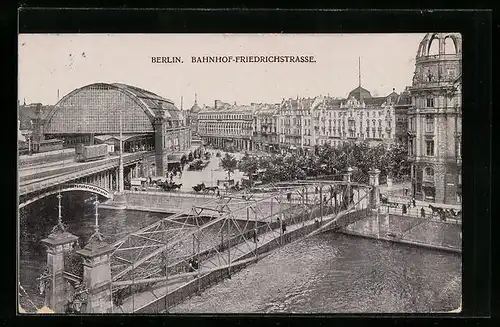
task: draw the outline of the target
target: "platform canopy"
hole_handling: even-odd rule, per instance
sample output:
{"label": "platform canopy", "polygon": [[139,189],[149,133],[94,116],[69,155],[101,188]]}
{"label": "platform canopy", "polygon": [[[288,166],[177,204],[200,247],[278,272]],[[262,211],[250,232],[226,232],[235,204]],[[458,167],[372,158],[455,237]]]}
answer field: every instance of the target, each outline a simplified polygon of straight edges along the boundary
{"label": "platform canopy", "polygon": [[[96,135],[98,136],[93,137],[101,142],[106,142],[110,140],[120,141],[120,136],[118,135]],[[148,136],[148,134],[130,134],[126,135],[122,135],[121,140],[122,141],[124,142],[133,140]]]}

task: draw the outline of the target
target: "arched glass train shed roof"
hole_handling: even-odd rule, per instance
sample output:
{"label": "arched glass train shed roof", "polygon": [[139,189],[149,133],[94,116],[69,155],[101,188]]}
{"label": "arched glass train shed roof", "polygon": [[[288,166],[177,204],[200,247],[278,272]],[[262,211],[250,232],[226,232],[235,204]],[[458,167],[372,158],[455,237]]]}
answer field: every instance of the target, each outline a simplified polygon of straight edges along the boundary
{"label": "arched glass train shed roof", "polygon": [[165,119],[170,120],[181,120],[182,116],[179,110],[172,101],[149,91],[136,87],[119,83],[94,83],[75,90],[63,97],[54,107],[47,118],[45,133],[52,134],[85,134],[89,133],[102,134],[117,134],[120,130],[120,114],[122,118],[122,133],[150,133],[154,131],[153,121],[159,111],[163,110]]}

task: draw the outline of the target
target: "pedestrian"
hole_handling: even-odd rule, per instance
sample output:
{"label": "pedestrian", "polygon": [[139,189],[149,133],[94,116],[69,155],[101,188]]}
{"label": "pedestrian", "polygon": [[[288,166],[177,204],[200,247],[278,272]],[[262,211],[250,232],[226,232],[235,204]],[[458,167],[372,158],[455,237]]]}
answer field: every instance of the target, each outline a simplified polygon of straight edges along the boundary
{"label": "pedestrian", "polygon": [[402,213],[403,215],[407,213],[407,208],[406,204],[403,204],[402,207]]}
{"label": "pedestrian", "polygon": [[282,230],[284,234],[286,232],[286,228],[287,226],[285,222],[283,220],[282,225]]}
{"label": "pedestrian", "polygon": [[406,197],[408,193],[408,189],[406,188],[404,188],[404,193]]}
{"label": "pedestrian", "polygon": [[252,234],[254,243],[257,243],[258,241],[256,229],[254,229]]}
{"label": "pedestrian", "polygon": [[421,211],[421,217],[424,218],[425,218],[425,210],[422,206]]}
{"label": "pedestrian", "polygon": [[220,197],[220,192],[221,191],[217,190],[217,197]]}
{"label": "pedestrian", "polygon": [[414,196],[412,199],[413,208],[414,207],[416,207],[416,200]]}

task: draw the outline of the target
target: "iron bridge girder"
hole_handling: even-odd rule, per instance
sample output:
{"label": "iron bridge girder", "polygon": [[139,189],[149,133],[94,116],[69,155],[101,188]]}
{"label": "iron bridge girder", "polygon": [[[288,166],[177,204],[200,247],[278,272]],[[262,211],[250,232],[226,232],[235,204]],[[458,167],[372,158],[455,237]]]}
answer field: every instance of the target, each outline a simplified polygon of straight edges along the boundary
{"label": "iron bridge girder", "polygon": [[[252,217],[259,215],[259,222],[267,223],[265,220],[289,212],[294,213],[294,206],[283,209],[280,206],[295,202],[296,208],[301,206],[300,202],[305,200],[302,196],[303,188],[308,188],[309,199],[311,208],[303,209],[307,213],[320,203],[319,193],[314,196],[313,187],[322,187],[324,191],[323,195],[330,196],[329,186],[347,192],[347,184],[352,188],[363,189],[365,193],[362,200],[364,202],[372,187],[368,185],[355,182],[324,180],[317,181],[311,180],[303,180],[284,183],[275,183],[264,188],[273,191],[259,194],[246,202],[240,202],[250,194],[245,191],[232,193],[231,198],[220,198],[196,207],[204,208],[204,210],[195,210],[189,209],[159,221],[130,234],[112,245],[115,249],[111,256],[112,265],[112,280],[115,285],[127,284],[126,280],[161,280],[159,267],[166,265],[161,256],[183,243],[189,247],[191,238],[193,239],[193,256],[197,255],[194,250],[194,243],[204,231],[218,223],[224,224],[228,221],[242,221],[234,214],[250,211]],[[173,221],[183,217],[196,219],[203,216],[203,212],[207,210],[218,212],[219,216],[202,225],[197,226],[179,222],[184,234],[178,233],[164,225],[163,221]],[[262,212],[258,204],[266,203],[273,200],[276,205],[276,211],[270,214]],[[297,195],[292,201],[288,201],[286,194],[294,191]],[[246,231],[246,226],[237,231],[242,237]],[[183,261],[176,257],[177,262],[169,262],[169,269],[174,263]],[[175,278],[175,274],[168,273],[169,278]],[[293,184],[283,188],[279,186],[283,184]],[[253,227],[253,217],[248,220]],[[231,208],[231,204],[237,204],[236,208]],[[226,262],[221,262],[220,265],[229,264]],[[168,237],[159,238],[169,233]],[[219,234],[224,233],[220,227]],[[239,203],[231,202],[232,198]],[[215,255],[218,250],[212,250]],[[244,242],[249,241],[243,237]],[[223,206],[226,210],[220,210]],[[310,216],[307,220],[313,220]],[[203,253],[208,252],[205,248]]]}
{"label": "iron bridge girder", "polygon": [[20,209],[28,205],[48,196],[56,194],[65,192],[76,191],[85,191],[96,194],[100,195],[108,199],[112,199],[112,193],[108,190],[99,186],[91,184],[77,183],[68,183],[58,186],[53,186],[42,191],[37,193],[34,197],[30,197],[24,196],[24,199],[20,199],[19,208]]}

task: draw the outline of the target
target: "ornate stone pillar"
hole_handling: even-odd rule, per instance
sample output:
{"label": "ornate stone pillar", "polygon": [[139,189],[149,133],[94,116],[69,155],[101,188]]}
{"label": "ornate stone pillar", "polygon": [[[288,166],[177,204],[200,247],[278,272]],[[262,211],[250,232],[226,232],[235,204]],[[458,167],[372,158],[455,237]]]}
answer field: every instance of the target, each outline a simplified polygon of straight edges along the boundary
{"label": "ornate stone pillar", "polygon": [[376,169],[373,169],[369,171],[369,185],[373,187],[370,193],[370,199],[369,206],[370,204],[370,209],[378,209],[380,205],[380,197],[379,182],[379,178],[380,170]]}
{"label": "ornate stone pillar", "polygon": [[98,220],[98,203],[97,196],[94,203],[96,212],[95,213],[96,220],[95,227],[95,232],[91,236],[86,246],[77,252],[84,259],[83,283],[86,287],[88,292],[87,304],[83,313],[111,313],[112,309],[111,278],[110,255],[115,249],[104,241],[104,238],[99,231]]}
{"label": "ornate stone pillar", "polygon": [[111,253],[114,249],[101,239],[91,239],[85,247],[77,252],[79,254],[83,257],[84,263],[83,283],[85,284],[88,290],[88,300],[85,313],[110,313],[112,308],[111,291],[111,278],[110,257]]}
{"label": "ornate stone pillar", "polygon": [[48,237],[42,240],[47,249],[47,266],[44,272],[38,280],[45,293],[45,305],[52,309],[55,313],[64,313],[66,305],[68,301],[68,293],[67,284],[64,277],[64,254],[72,251],[78,240],[78,237],[66,231],[66,226],[62,223],[61,204],[62,195],[58,195],[59,202],[58,209],[59,214],[58,219],[58,223],[53,228]]}
{"label": "ornate stone pillar", "polygon": [[47,247],[47,268],[43,278],[46,280],[41,280],[41,282],[45,282],[46,287],[45,292],[45,305],[47,306],[57,313],[65,313],[65,306],[68,300],[68,289],[63,275],[64,269],[64,253],[71,252],[78,239],[76,236],[68,232],[63,228],[57,225],[48,237],[42,240],[42,243]]}

